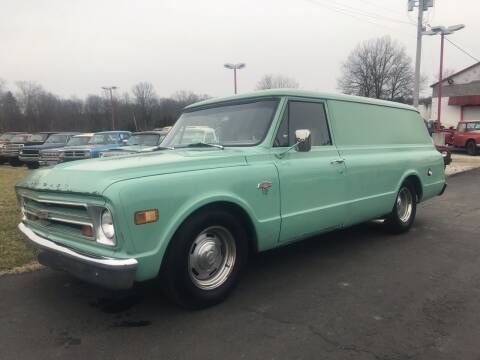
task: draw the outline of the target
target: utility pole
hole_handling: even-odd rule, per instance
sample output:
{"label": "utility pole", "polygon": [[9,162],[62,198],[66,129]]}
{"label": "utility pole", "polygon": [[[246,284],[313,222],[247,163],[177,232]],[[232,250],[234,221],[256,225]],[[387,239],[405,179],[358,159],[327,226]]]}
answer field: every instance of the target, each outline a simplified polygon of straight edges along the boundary
{"label": "utility pole", "polygon": [[414,107],[418,107],[419,103],[420,81],[421,55],[422,45],[422,32],[424,31],[423,24],[423,12],[428,10],[429,7],[433,7],[433,0],[418,0],[418,5],[415,0],[408,0],[408,11],[413,11],[416,6],[418,6],[417,34],[416,60],[415,65],[415,77],[413,97],[413,103]]}
{"label": "utility pole", "polygon": [[113,98],[113,90],[118,89],[116,88],[118,87],[114,86],[105,87],[107,86],[101,88],[105,90],[105,91],[109,93],[110,97],[111,113],[112,126],[112,130],[115,130],[115,116]]}
{"label": "utility pole", "polygon": [[451,34],[464,28],[466,26],[463,24],[458,24],[447,27],[443,26],[437,26],[431,27],[430,31],[424,31],[422,35],[440,35],[441,37],[440,55],[439,76],[439,80],[437,86],[437,93],[438,99],[437,110],[436,131],[441,131],[441,115],[443,80],[444,49],[444,37]]}

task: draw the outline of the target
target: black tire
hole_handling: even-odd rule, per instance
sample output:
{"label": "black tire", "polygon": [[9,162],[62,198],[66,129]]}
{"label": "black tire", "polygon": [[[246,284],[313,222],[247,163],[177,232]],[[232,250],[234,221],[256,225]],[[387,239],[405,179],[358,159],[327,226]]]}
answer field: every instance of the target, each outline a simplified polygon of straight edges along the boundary
{"label": "black tire", "polygon": [[5,158],[0,157],[0,164],[3,164],[7,162]]}
{"label": "black tire", "polygon": [[468,155],[474,156],[477,155],[477,145],[475,141],[473,140],[469,140],[466,145],[466,148]]}
{"label": "black tire", "polygon": [[39,167],[39,163],[37,162],[27,162],[26,164],[28,168],[32,170],[40,168]]}
{"label": "black tire", "polygon": [[14,158],[9,160],[9,164],[14,167],[19,167],[23,165],[23,163],[18,159],[17,159]]}
{"label": "black tire", "polygon": [[[413,224],[416,215],[417,195],[415,188],[411,182],[406,181],[401,186],[395,200],[395,204],[391,212],[385,220],[385,224],[390,232],[396,234],[404,233],[408,231]],[[410,210],[401,206],[402,200],[398,200],[400,198],[404,199],[404,196],[410,197],[411,201],[408,206],[410,206]]]}
{"label": "black tire", "polygon": [[[172,301],[183,307],[190,309],[200,309],[214,305],[224,300],[237,284],[240,274],[247,260],[248,254],[248,239],[242,223],[238,221],[236,217],[225,210],[218,208],[198,212],[186,220],[174,236],[167,251],[160,275],[166,294]],[[230,244],[232,236],[235,247],[235,259],[232,266],[222,267],[229,270],[225,280],[217,286],[209,289],[200,288],[191,262],[196,250],[197,243],[202,236],[206,237],[210,236],[205,229],[226,229],[231,235]],[[227,251],[221,251],[223,257]]]}

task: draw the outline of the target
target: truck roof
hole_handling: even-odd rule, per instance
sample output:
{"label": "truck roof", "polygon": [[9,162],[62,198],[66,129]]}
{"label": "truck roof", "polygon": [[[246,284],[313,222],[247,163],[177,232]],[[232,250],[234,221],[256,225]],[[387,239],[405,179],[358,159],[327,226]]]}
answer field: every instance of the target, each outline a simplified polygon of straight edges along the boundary
{"label": "truck roof", "polygon": [[219,98],[210,99],[202,101],[189,105],[184,109],[192,109],[198,107],[213,105],[218,103],[229,102],[240,100],[256,99],[272,97],[282,97],[286,96],[319,99],[334,100],[361,103],[398,108],[418,112],[417,109],[412,106],[395,102],[357,96],[310,91],[291,89],[271,89],[269,90],[263,90],[237,95]]}
{"label": "truck roof", "polygon": [[125,133],[129,133],[129,134],[132,132],[128,131],[100,131],[102,132],[98,132],[94,134],[114,134]]}

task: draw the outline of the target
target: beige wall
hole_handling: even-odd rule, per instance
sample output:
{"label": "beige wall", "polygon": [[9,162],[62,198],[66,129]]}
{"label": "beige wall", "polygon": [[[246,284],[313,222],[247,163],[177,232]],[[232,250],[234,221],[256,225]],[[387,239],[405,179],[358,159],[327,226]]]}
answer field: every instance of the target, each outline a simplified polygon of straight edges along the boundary
{"label": "beige wall", "polygon": [[[451,126],[456,127],[461,118],[461,106],[448,106],[448,97],[442,97],[441,123],[441,124],[447,128]],[[437,119],[438,102],[437,98],[433,98],[432,103],[431,114],[430,119]]]}

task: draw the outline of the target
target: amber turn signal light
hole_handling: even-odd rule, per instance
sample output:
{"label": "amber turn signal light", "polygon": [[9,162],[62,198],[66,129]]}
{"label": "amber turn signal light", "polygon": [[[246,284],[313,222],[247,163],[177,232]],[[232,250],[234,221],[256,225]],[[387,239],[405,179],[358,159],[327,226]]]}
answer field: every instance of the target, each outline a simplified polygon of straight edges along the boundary
{"label": "amber turn signal light", "polygon": [[91,226],[87,225],[83,225],[82,227],[81,225],[81,234],[86,237],[93,237],[93,228]]}
{"label": "amber turn signal light", "polygon": [[158,221],[159,215],[159,213],[157,209],[148,209],[150,210],[145,210],[136,212],[134,218],[136,226],[137,225],[138,225],[155,222]]}

